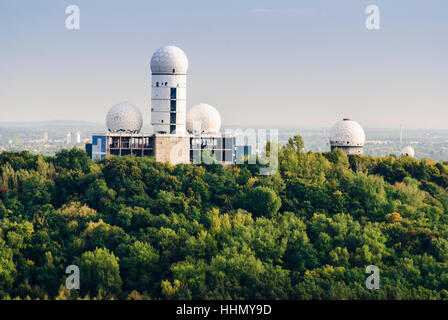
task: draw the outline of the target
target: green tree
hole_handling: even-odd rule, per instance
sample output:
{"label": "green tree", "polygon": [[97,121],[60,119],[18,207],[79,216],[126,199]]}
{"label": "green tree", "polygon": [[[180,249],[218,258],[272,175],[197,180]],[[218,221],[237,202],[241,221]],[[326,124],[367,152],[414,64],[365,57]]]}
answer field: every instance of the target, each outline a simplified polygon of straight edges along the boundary
{"label": "green tree", "polygon": [[267,217],[271,217],[277,213],[281,206],[281,200],[275,192],[275,191],[267,187],[257,187],[248,190],[243,203],[244,208],[251,212],[256,217],[263,216]]}
{"label": "green tree", "polygon": [[0,298],[3,298],[12,292],[12,288],[17,274],[16,266],[13,260],[13,253],[12,249],[8,247],[4,241],[0,238]]}
{"label": "green tree", "polygon": [[124,252],[121,254],[125,255],[121,258],[120,266],[121,274],[123,281],[123,288],[130,290],[136,290],[140,292],[148,292],[155,293],[158,287],[160,282],[157,278],[160,272],[158,264],[159,260],[159,253],[148,243],[136,241],[130,245],[121,245],[117,250],[117,252]]}
{"label": "green tree", "polygon": [[74,264],[78,266],[80,270],[80,290],[83,295],[89,294],[92,297],[97,296],[99,294],[105,297],[118,297],[121,291],[122,281],[120,274],[118,259],[116,256],[107,249],[97,248],[93,251],[89,251],[84,253],[74,261]]}

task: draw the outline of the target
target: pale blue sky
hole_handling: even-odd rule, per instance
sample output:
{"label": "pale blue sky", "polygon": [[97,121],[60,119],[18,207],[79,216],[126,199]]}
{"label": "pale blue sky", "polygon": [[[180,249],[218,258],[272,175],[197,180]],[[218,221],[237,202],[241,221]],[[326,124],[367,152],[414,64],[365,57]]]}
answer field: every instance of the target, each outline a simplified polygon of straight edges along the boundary
{"label": "pale blue sky", "polygon": [[[157,48],[166,44],[175,44],[186,52],[190,63],[187,92],[189,107],[201,102],[212,104],[220,111],[225,125],[263,125],[330,126],[342,117],[352,117],[365,126],[447,128],[448,118],[448,2],[444,0],[413,1],[397,0],[317,0],[299,1],[271,0],[181,1],[41,0],[37,1],[0,0],[0,121],[23,121],[64,119],[103,122],[110,106],[124,100],[135,103],[143,113],[145,123],[150,123],[150,56]],[[365,9],[371,3],[381,8],[381,30],[369,31],[364,27]],[[71,4],[79,5],[81,15],[81,30],[71,32],[65,28],[65,7]]]}

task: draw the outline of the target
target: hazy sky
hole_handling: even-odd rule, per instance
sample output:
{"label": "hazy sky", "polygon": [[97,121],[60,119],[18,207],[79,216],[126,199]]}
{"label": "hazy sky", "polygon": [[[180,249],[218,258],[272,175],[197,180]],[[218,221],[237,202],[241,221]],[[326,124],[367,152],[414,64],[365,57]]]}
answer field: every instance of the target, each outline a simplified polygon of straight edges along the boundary
{"label": "hazy sky", "polygon": [[[330,126],[342,117],[352,117],[364,126],[448,128],[448,0],[413,1],[409,0],[325,0],[291,1],[275,0],[178,1],[46,0],[0,0],[0,121],[81,120],[104,122],[108,109],[114,104],[126,100],[136,104],[143,113],[145,124],[150,123],[150,59],[153,52],[162,45],[172,44],[184,49],[189,60],[187,87],[188,108],[202,102],[214,105],[221,114],[225,125],[271,125]],[[365,7],[370,4],[376,4],[381,10],[381,30],[370,31],[365,28]],[[72,31],[65,28],[66,8],[70,3],[80,7],[80,30]]]}

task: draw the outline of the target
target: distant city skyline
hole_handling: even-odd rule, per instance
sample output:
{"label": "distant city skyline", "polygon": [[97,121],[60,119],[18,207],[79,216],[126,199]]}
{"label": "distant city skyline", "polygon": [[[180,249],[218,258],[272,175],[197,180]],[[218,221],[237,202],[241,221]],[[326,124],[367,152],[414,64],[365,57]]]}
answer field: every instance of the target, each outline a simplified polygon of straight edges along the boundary
{"label": "distant city skyline", "polygon": [[[159,46],[173,44],[183,49],[189,60],[187,87],[187,110],[201,102],[211,104],[220,112],[224,126],[285,126],[330,127],[344,117],[353,118],[365,128],[447,128],[448,110],[448,24],[446,20],[447,2],[440,0],[421,1],[347,0],[343,5],[334,1],[216,1],[171,1],[166,3],[155,1],[42,1],[7,0],[0,2],[0,40],[3,45],[0,54],[0,122],[75,120],[103,123],[110,106],[122,101],[128,101],[138,106],[143,115],[145,128],[150,124],[150,57]],[[381,9],[381,30],[368,31],[365,27],[365,7],[376,4]],[[65,25],[65,8],[72,3],[80,8],[80,30],[66,30]]]}

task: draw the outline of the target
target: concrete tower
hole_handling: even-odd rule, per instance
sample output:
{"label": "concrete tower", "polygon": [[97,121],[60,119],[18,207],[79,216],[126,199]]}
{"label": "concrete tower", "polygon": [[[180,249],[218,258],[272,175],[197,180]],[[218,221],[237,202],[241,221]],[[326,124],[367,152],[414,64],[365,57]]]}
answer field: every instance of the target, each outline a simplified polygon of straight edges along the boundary
{"label": "concrete tower", "polygon": [[188,60],[184,52],[176,46],[164,46],[155,51],[151,59],[151,64],[152,80],[151,84],[152,88],[151,107],[151,121],[155,133],[184,135],[186,132],[186,77],[188,66]]}

